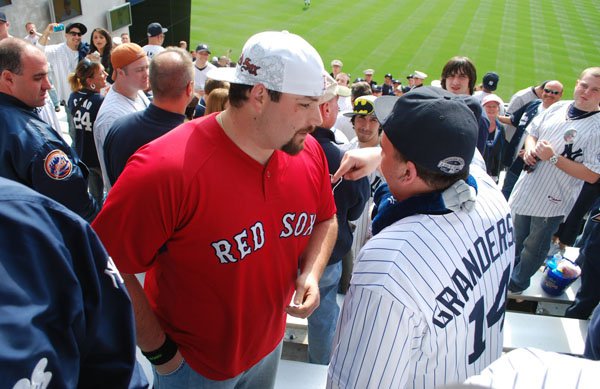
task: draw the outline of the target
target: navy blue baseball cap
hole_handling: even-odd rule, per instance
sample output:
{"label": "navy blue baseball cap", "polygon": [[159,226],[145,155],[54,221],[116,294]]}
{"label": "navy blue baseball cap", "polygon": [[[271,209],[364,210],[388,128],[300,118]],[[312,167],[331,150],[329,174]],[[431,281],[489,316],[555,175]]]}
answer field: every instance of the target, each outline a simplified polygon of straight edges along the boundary
{"label": "navy blue baseball cap", "polygon": [[7,22],[7,18],[5,13],[1,11],[0,12],[0,22]]}
{"label": "navy blue baseball cap", "polygon": [[147,28],[147,36],[150,37],[158,36],[158,35],[166,33],[168,29],[161,27],[163,26],[159,23],[156,22],[149,24]]}
{"label": "navy blue baseball cap", "polygon": [[211,54],[211,52],[208,45],[204,44],[199,44],[196,48],[196,52],[200,52],[204,51],[209,53],[207,54]]}
{"label": "navy blue baseball cap", "polygon": [[383,130],[392,144],[405,158],[430,171],[447,175],[454,175],[468,171],[476,146],[478,131],[478,124],[476,116],[467,103],[464,97],[460,97],[440,88],[427,86],[412,90],[401,97],[389,96],[383,96],[375,99],[375,113],[382,124]]}
{"label": "navy blue baseball cap", "polygon": [[497,73],[493,72],[488,72],[483,76],[483,80],[482,81],[483,85],[486,89],[491,91],[495,91],[497,88],[499,80],[499,76]]}

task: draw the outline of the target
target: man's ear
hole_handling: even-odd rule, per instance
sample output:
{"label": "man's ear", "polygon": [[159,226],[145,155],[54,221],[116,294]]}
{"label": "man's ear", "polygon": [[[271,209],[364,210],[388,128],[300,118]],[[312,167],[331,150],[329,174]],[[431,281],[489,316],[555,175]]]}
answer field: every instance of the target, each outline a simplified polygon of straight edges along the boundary
{"label": "man's ear", "polygon": [[193,81],[189,81],[186,87],[186,96],[191,99],[194,93],[194,83]]}
{"label": "man's ear", "polygon": [[416,166],[412,161],[407,161],[405,170],[403,178],[402,177],[403,182],[407,184],[411,184],[418,178]]}
{"label": "man's ear", "polygon": [[14,84],[15,80],[14,79],[14,74],[8,70],[4,70],[0,75],[0,80],[6,87],[11,88]]}
{"label": "man's ear", "polygon": [[322,118],[325,119],[329,117],[331,110],[328,102],[327,102],[319,105],[319,108]]}
{"label": "man's ear", "polygon": [[261,84],[256,84],[250,89],[249,96],[249,101],[251,105],[256,112],[261,112],[265,106],[269,97],[267,88]]}

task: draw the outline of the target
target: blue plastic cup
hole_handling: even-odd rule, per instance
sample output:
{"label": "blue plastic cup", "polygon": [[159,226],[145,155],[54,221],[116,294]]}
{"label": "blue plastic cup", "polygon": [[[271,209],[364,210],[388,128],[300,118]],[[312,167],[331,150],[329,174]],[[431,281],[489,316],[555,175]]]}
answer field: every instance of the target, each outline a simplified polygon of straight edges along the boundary
{"label": "blue plastic cup", "polygon": [[542,280],[541,285],[542,289],[548,294],[552,296],[560,296],[579,276],[571,277],[567,277],[561,272],[555,268],[546,267]]}

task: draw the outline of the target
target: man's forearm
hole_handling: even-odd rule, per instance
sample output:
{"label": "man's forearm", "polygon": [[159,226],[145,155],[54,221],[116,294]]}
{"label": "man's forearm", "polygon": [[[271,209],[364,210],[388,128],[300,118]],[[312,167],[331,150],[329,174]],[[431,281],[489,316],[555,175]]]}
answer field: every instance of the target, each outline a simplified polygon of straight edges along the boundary
{"label": "man's forearm", "polygon": [[309,241],[305,250],[301,258],[300,269],[302,274],[312,273],[317,280],[319,280],[327,264],[336,241],[338,228],[336,216],[334,214],[332,218],[321,222],[315,225]]}
{"label": "man's forearm", "polygon": [[599,174],[594,172],[581,163],[576,162],[568,159],[560,155],[557,162],[555,166],[563,171],[568,174],[574,177],[585,181],[591,184],[596,183],[600,177]]}
{"label": "man's forearm", "polygon": [[527,136],[524,143],[524,148],[526,152],[530,151],[535,149],[537,141],[537,138],[534,137],[530,135],[527,135]]}
{"label": "man's forearm", "polygon": [[137,343],[141,350],[146,352],[153,351],[159,348],[165,342],[165,334],[149,304],[148,300],[142,287],[135,275],[127,274],[122,274],[133,305],[136,328],[136,333]]}

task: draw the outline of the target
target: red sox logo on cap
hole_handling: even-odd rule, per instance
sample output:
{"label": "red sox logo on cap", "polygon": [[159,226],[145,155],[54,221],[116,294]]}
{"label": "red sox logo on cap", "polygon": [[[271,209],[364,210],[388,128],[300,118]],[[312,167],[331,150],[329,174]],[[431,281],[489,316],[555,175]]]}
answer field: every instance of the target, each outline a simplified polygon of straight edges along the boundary
{"label": "red sox logo on cap", "polygon": [[240,65],[240,70],[245,71],[252,75],[257,76],[257,72],[261,67],[254,64],[252,64],[252,60],[249,58],[241,56],[238,62],[238,65]]}

